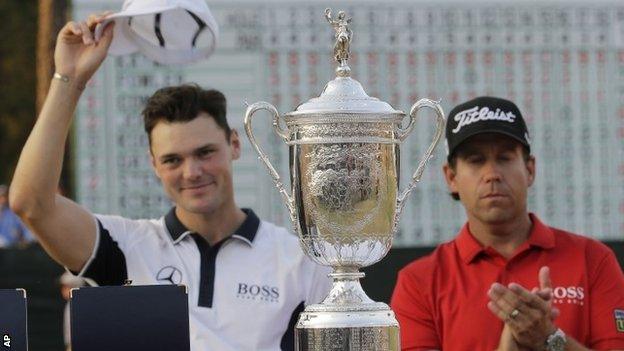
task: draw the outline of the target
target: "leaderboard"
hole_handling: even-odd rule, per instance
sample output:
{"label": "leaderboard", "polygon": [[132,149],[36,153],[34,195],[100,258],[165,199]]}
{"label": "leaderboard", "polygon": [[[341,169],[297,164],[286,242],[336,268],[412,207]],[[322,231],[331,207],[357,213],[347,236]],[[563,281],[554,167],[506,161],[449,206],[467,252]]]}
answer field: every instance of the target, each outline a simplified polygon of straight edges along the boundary
{"label": "leaderboard", "polygon": [[[334,75],[332,52],[334,32],[324,18],[325,7],[346,11],[353,19],[352,74],[370,95],[390,103],[396,109],[407,111],[420,98],[438,99],[447,113],[455,104],[480,95],[493,95],[515,100],[527,121],[537,162],[537,178],[529,193],[529,209],[539,215],[546,223],[603,240],[624,238],[624,4],[614,1],[545,2],[541,4],[497,1],[462,5],[450,2],[398,1],[373,2],[361,1],[326,2],[316,1],[208,1],[221,29],[218,49],[208,61],[186,66],[163,66],[152,62],[138,54],[109,58],[88,85],[77,111],[74,139],[78,201],[94,212],[120,214],[131,217],[159,217],[172,206],[151,169],[148,144],[140,112],[147,98],[160,87],[191,82],[223,91],[228,98],[228,119],[243,137],[243,156],[234,165],[236,198],[239,206],[252,208],[262,217],[290,228],[287,212],[278,193],[243,133],[242,122],[247,104],[262,100],[273,104],[284,114],[317,95]],[[462,206],[450,198],[440,170],[447,156],[442,142],[405,208],[394,246],[432,245],[452,239],[466,219]],[[407,184],[433,134],[433,114],[423,113],[410,137],[401,146],[401,188]],[[254,119],[257,137],[288,184],[288,148],[274,135],[268,115]],[[121,8],[121,1],[75,0],[74,17],[84,19],[89,13]]]}

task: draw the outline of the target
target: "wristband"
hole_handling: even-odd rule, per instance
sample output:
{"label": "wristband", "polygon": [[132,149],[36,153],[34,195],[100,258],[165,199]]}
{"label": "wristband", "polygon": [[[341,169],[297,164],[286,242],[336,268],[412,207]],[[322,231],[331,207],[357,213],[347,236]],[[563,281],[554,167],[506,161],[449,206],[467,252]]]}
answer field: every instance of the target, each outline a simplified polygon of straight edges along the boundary
{"label": "wristband", "polygon": [[62,81],[63,82],[68,83],[70,80],[68,76],[59,74],[60,73],[55,72],[53,76],[53,79],[57,79]]}
{"label": "wristband", "polygon": [[[63,75],[57,72],[55,72],[52,78],[55,79],[56,79],[64,83],[70,83],[70,77],[66,75]],[[82,86],[78,86],[76,87],[80,90],[82,90],[86,87]]]}

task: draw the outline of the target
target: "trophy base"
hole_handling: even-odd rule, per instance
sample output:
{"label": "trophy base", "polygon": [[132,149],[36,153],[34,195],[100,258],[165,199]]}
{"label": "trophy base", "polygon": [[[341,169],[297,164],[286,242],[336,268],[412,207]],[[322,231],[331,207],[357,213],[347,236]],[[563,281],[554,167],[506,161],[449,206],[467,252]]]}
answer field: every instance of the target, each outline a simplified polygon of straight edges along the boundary
{"label": "trophy base", "polygon": [[[295,331],[295,350],[300,351],[400,351],[399,326],[393,312],[386,305],[386,309],[381,310],[361,311],[310,311],[306,310],[300,315]],[[323,305],[312,305],[318,307]]]}

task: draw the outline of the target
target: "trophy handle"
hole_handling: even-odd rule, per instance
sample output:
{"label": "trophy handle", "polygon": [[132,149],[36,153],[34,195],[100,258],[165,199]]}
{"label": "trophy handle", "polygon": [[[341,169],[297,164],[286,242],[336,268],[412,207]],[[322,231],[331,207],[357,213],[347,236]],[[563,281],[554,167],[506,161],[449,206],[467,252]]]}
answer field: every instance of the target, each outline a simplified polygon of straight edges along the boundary
{"label": "trophy handle", "polygon": [[429,99],[420,99],[410,108],[410,121],[408,125],[405,129],[399,129],[397,137],[402,142],[409,134],[413,130],[418,112],[421,108],[426,107],[433,109],[436,114],[436,128],[432,142],[429,146],[422,158],[418,166],[405,190],[401,193],[397,199],[397,205],[394,220],[393,229],[393,233],[396,232],[396,228],[398,224],[399,218],[404,207],[406,198],[420,180],[424,171],[426,165],[431,158],[432,154],[440,140],[444,130],[446,122],[444,113],[439,103]]}
{"label": "trophy handle", "polygon": [[260,110],[266,110],[272,114],[273,118],[272,123],[274,131],[287,143],[289,140],[289,132],[287,127],[283,129],[280,123],[280,117],[279,113],[275,107],[269,103],[261,101],[248,106],[245,114],[244,123],[245,130],[251,144],[268,170],[287,207],[293,226],[296,226],[296,213],[293,199],[285,189],[280,176],[271,163],[268,157],[256,141],[252,128],[251,121],[254,113]]}

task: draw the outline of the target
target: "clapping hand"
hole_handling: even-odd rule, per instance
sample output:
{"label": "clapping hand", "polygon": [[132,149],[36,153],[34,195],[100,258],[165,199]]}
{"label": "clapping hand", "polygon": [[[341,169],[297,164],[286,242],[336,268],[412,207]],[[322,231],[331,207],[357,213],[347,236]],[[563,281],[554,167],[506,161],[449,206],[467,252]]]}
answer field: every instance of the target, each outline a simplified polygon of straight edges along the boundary
{"label": "clapping hand", "polygon": [[[518,284],[512,283],[506,287],[498,283],[494,283],[488,292],[490,299],[488,307],[498,318],[505,322],[505,326],[518,346],[533,349],[542,349],[548,336],[557,329],[553,323],[554,318],[558,317],[559,311],[552,307],[552,285],[548,267],[541,267],[539,274],[540,287],[529,291]],[[505,329],[500,342],[509,344],[504,337]]]}

